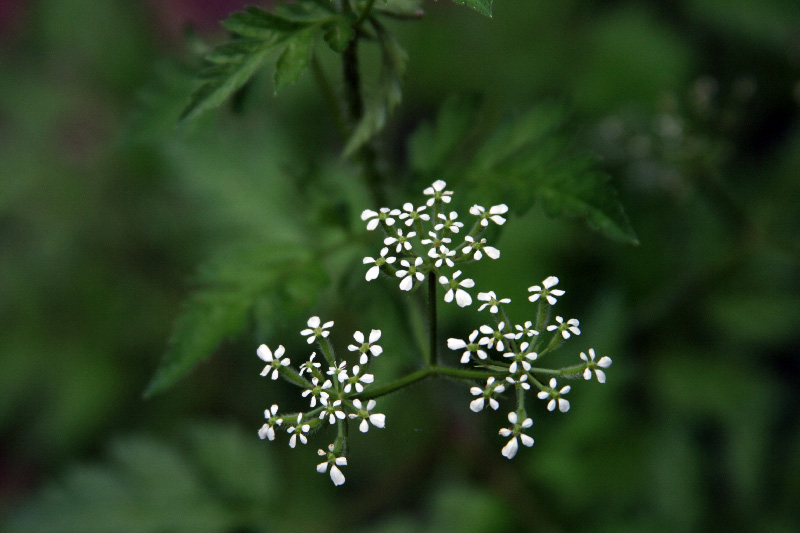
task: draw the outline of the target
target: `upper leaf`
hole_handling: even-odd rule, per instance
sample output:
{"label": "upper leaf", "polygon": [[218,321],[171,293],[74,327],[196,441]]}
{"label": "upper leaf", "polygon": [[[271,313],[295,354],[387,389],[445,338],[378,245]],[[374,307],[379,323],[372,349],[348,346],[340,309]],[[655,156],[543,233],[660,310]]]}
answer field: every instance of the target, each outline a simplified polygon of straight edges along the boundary
{"label": "upper leaf", "polygon": [[303,71],[308,67],[312,53],[316,31],[316,28],[310,28],[296,33],[289,39],[286,47],[279,57],[276,65],[275,80],[275,91],[276,93],[296,80]]}
{"label": "upper leaf", "polygon": [[492,0],[453,0],[455,3],[468,5],[482,14],[488,17],[492,17]]}

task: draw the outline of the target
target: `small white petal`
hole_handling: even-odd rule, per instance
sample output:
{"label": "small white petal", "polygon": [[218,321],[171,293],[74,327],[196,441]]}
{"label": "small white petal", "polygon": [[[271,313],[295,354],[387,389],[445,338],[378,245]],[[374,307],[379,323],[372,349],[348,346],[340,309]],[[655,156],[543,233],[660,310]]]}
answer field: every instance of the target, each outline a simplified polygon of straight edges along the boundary
{"label": "small white petal", "polygon": [[341,486],[345,481],[345,477],[341,471],[336,465],[331,466],[330,475],[333,482],[335,486]]}
{"label": "small white petal", "polygon": [[376,413],[369,416],[370,422],[375,426],[379,428],[384,428],[385,424],[385,414]]}
{"label": "small white petal", "polygon": [[399,288],[404,291],[410,291],[413,285],[413,280],[412,276],[406,276],[400,283]]}
{"label": "small white petal", "polygon": [[470,402],[470,409],[474,412],[479,412],[483,409],[485,401],[485,397],[480,397]]}
{"label": "small white petal", "polygon": [[457,304],[461,307],[466,307],[472,303],[472,299],[470,295],[466,292],[460,289],[458,289],[455,294]]}
{"label": "small white petal", "polygon": [[523,445],[530,447],[534,444],[534,440],[533,438],[529,436],[524,434],[520,434],[520,439]]}
{"label": "small white petal", "polygon": [[327,471],[328,467],[328,462],[326,461],[317,465],[316,469],[318,473],[324,473]]}
{"label": "small white petal", "polygon": [[512,459],[516,454],[518,450],[518,441],[516,437],[514,437],[504,446],[501,452],[503,456],[509,458],[507,459]]}
{"label": "small white petal", "polygon": [[604,384],[606,381],[606,376],[605,372],[599,369],[595,369],[595,373],[598,381],[599,383]]}
{"label": "small white petal", "polygon": [[454,350],[458,350],[466,348],[467,344],[464,340],[460,339],[453,338],[449,338],[447,341],[447,345],[449,349]]}
{"label": "small white petal", "polygon": [[359,430],[363,433],[367,432],[369,428],[369,424],[368,424],[366,419],[362,419],[362,420],[359,426]]}

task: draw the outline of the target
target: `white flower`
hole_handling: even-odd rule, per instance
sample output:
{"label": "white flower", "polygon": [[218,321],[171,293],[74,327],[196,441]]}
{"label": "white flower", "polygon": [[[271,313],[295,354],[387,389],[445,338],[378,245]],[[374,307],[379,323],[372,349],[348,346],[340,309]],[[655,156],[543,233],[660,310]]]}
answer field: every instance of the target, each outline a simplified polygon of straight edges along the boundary
{"label": "white flower", "polygon": [[458,350],[465,349],[460,361],[463,365],[469,362],[471,353],[475,353],[479,359],[484,360],[488,357],[485,351],[480,348],[480,345],[474,343],[475,340],[478,334],[478,330],[474,330],[468,337],[468,342],[460,339],[450,338],[447,341],[448,348],[452,350]]}
{"label": "white flower", "polygon": [[602,369],[606,369],[611,366],[612,362],[611,358],[604,356],[599,359],[599,361],[595,362],[595,349],[591,348],[588,351],[589,356],[582,352],[581,351],[580,356],[586,363],[586,368],[583,373],[584,380],[590,380],[591,378],[592,370],[594,370],[598,382],[602,383],[606,383],[606,374]]}
{"label": "white flower", "polygon": [[516,374],[520,366],[523,372],[527,372],[531,370],[531,366],[530,361],[534,361],[538,358],[538,354],[534,352],[525,353],[529,345],[528,343],[523,343],[520,348],[521,352],[518,354],[511,352],[504,354],[504,357],[509,358],[514,358],[514,360],[509,367],[509,372],[512,374]]}
{"label": "white flower", "polygon": [[316,470],[320,473],[326,473],[330,464],[330,477],[335,486],[341,486],[345,481],[345,477],[339,468],[339,466],[347,466],[347,460],[344,456],[336,457],[333,453],[333,447],[332,443],[329,447],[330,452],[327,453],[320,449],[318,451],[318,455],[323,456],[327,456],[327,460],[317,465]]}
{"label": "white flower", "polygon": [[284,346],[280,345],[273,355],[272,351],[264,344],[261,344],[257,350],[257,354],[259,358],[268,363],[262,371],[260,375],[265,376],[272,370],[271,379],[276,380],[279,374],[279,370],[282,366],[286,366],[290,364],[289,358],[279,359],[285,352]]}
{"label": "white flower", "polygon": [[404,249],[409,252],[412,248],[412,244],[407,240],[416,236],[416,232],[412,231],[408,233],[405,237],[402,229],[397,229],[397,237],[391,236],[384,238],[384,244],[389,246],[397,242],[396,251],[398,254]]}
{"label": "white flower", "polygon": [[475,241],[474,238],[468,235],[469,236],[465,236],[465,242],[470,243],[461,250],[465,254],[469,254],[474,250],[473,258],[479,261],[482,257],[482,251],[492,259],[498,259],[500,256],[500,251],[494,247],[486,245],[486,239],[484,238],[480,239],[480,241]]}
{"label": "white flower", "polygon": [[273,404],[270,409],[265,410],[264,415],[267,422],[259,429],[258,434],[260,439],[268,438],[272,442],[275,438],[275,433],[274,426],[282,424],[282,419],[276,416],[278,411],[278,404]]}
{"label": "white flower", "polygon": [[400,211],[396,209],[390,210],[387,208],[380,208],[380,212],[376,212],[372,210],[367,209],[362,212],[361,217],[362,221],[370,220],[367,224],[367,230],[372,231],[379,225],[380,221],[384,221],[388,226],[392,226],[395,221],[392,217],[400,215]]}
{"label": "white flower", "polygon": [[521,339],[524,336],[530,337],[534,336],[539,335],[539,331],[532,329],[533,322],[529,321],[525,321],[524,325],[516,325],[514,326],[517,332],[514,337],[517,340]]}
{"label": "white flower", "polygon": [[366,281],[370,281],[377,278],[380,271],[380,267],[386,264],[391,264],[396,261],[396,257],[385,257],[388,252],[388,247],[383,247],[380,253],[380,257],[374,259],[371,257],[365,257],[363,260],[363,264],[373,264],[373,266],[369,268],[365,276]]}
{"label": "white flower", "polygon": [[347,362],[341,361],[338,365],[330,366],[326,374],[330,376],[336,376],[336,377],[340,383],[344,383],[348,377],[346,367]]}
{"label": "white flower", "polygon": [[363,392],[364,388],[362,383],[370,384],[374,382],[374,375],[366,373],[359,375],[360,367],[357,365],[353,367],[353,376],[348,378],[344,390],[345,393],[350,393],[353,388],[359,393]]}
{"label": "white flower", "polygon": [[342,409],[342,400],[337,400],[331,403],[329,398],[322,402],[325,404],[325,409],[320,414],[319,418],[324,420],[327,415],[331,425],[335,423],[337,419],[343,420],[347,417]]}
{"label": "white flower", "polygon": [[316,355],[316,352],[313,352],[310,356],[308,361],[301,364],[299,373],[302,377],[302,375],[307,372],[310,374],[312,374],[322,366],[319,362],[315,362],[314,359]]}
{"label": "white flower", "polygon": [[557,405],[560,411],[564,413],[568,411],[570,407],[570,402],[560,396],[568,393],[571,389],[571,386],[566,386],[561,388],[560,391],[556,391],[557,383],[556,378],[552,378],[549,383],[549,388],[552,389],[548,392],[543,390],[538,393],[537,397],[543,400],[550,399],[547,408],[550,412],[554,411]]}
{"label": "white flower", "polygon": [[429,250],[428,256],[434,259],[436,259],[435,264],[436,268],[441,267],[443,262],[447,264],[448,267],[453,267],[454,263],[451,258],[456,255],[456,250],[449,250],[445,245],[441,245],[438,249],[434,247]]}
{"label": "white flower", "polygon": [[561,316],[556,316],[555,318],[559,325],[550,325],[546,327],[547,331],[552,331],[559,330],[565,340],[570,338],[571,334],[580,335],[579,323],[578,319],[572,318],[565,323]]}
{"label": "white flower", "polygon": [[531,447],[534,443],[534,439],[522,432],[523,429],[531,428],[533,422],[531,418],[527,418],[518,425],[518,417],[515,411],[508,414],[508,419],[512,426],[511,428],[504,428],[499,431],[499,434],[504,437],[513,436],[503,448],[501,454],[511,460],[516,454],[519,447],[518,436],[524,446]]}
{"label": "white flower", "polygon": [[431,231],[427,234],[432,238],[427,238],[420,240],[421,244],[426,245],[434,244],[434,248],[441,246],[443,244],[447,244],[451,243],[451,239],[447,237],[441,237],[441,238],[437,236],[436,232]]}
{"label": "white flower", "polygon": [[310,424],[302,424],[302,413],[298,415],[295,425],[291,426],[287,429],[287,433],[292,435],[289,442],[290,448],[295,448],[298,437],[302,444],[307,444],[307,435],[310,428]]}
{"label": "white flower", "polygon": [[424,280],[424,275],[417,269],[422,265],[423,261],[422,257],[417,257],[413,265],[412,265],[406,260],[401,260],[401,265],[405,268],[401,270],[397,270],[396,275],[398,277],[403,278],[400,283],[400,290],[409,291],[412,289],[415,276],[418,282]]}
{"label": "white flower", "polygon": [[529,390],[531,387],[527,381],[528,375],[524,373],[520,375],[514,376],[507,376],[506,379],[507,382],[512,385],[517,386],[525,390]]}
{"label": "white flower", "polygon": [[478,397],[470,402],[470,409],[474,412],[480,412],[484,407],[485,401],[488,400],[490,406],[493,410],[497,410],[499,406],[499,402],[492,396],[504,392],[505,386],[500,382],[496,382],[495,377],[489,377],[486,383],[486,387],[482,389],[476,386],[470,389],[471,394]]}
{"label": "white flower", "polygon": [[559,281],[557,277],[554,276],[550,276],[543,281],[542,286],[536,285],[529,287],[528,291],[534,293],[529,296],[529,301],[533,302],[537,301],[540,297],[544,297],[550,305],[554,305],[557,301],[556,297],[559,297],[565,294],[565,291],[558,289],[552,289]]}
{"label": "white flower", "polygon": [[479,329],[482,334],[491,336],[482,338],[479,342],[479,344],[487,346],[487,349],[491,349],[494,345],[497,351],[504,352],[506,345],[503,340],[515,337],[513,333],[503,333],[505,322],[499,322],[495,330],[487,325],[481,325]]}
{"label": "white flower", "polygon": [[311,345],[316,339],[323,338],[327,338],[330,333],[328,329],[334,324],[333,320],[321,325],[321,321],[318,316],[313,316],[307,321],[308,328],[301,331],[301,335],[308,337],[307,342]]}
{"label": "white flower", "polygon": [[410,203],[405,203],[403,206],[403,212],[399,216],[399,220],[405,220],[405,225],[410,226],[418,219],[425,221],[430,221],[430,216],[422,212],[427,209],[427,206],[421,206],[415,210],[413,205]]}
{"label": "white flower", "polygon": [[433,183],[431,187],[424,189],[423,194],[433,197],[426,201],[427,206],[432,206],[437,199],[445,203],[450,203],[452,194],[452,191],[445,191],[446,181],[438,180]]}
{"label": "white flower", "polygon": [[439,231],[443,228],[447,229],[454,233],[459,233],[459,230],[465,225],[461,222],[458,222],[457,219],[458,215],[455,211],[451,211],[448,217],[442,213],[438,214],[438,218],[444,221],[433,226],[436,231]]}
{"label": "white flower", "polygon": [[368,341],[365,341],[365,336],[359,331],[354,332],[354,339],[358,344],[352,344],[348,346],[348,351],[358,351],[361,353],[360,364],[366,364],[368,361],[367,351],[374,357],[379,356],[383,350],[381,346],[374,344],[381,338],[381,330],[372,329]]}
{"label": "white flower", "polygon": [[461,274],[460,270],[454,273],[451,280],[448,280],[446,276],[440,276],[439,281],[444,286],[449,287],[448,291],[445,295],[444,300],[448,303],[452,302],[455,296],[456,303],[461,307],[466,307],[472,303],[472,299],[470,295],[460,287],[470,288],[474,287],[474,281],[468,278],[458,282],[457,279]]}
{"label": "white flower", "polygon": [[510,298],[506,298],[498,300],[496,295],[493,290],[488,292],[478,293],[477,299],[486,303],[482,304],[478,309],[478,311],[481,311],[488,306],[490,306],[490,314],[497,314],[499,309],[498,306],[500,304],[507,304],[511,302]]}
{"label": "white flower", "polygon": [[326,380],[320,387],[318,378],[314,377],[312,380],[312,387],[302,392],[301,396],[304,397],[311,395],[310,406],[313,409],[316,405],[318,397],[324,405],[330,395],[325,390],[332,388],[332,381]]}
{"label": "white flower", "polygon": [[506,219],[500,215],[504,214],[508,211],[508,207],[504,204],[502,204],[491,207],[488,214],[482,206],[476,204],[471,207],[469,211],[472,215],[481,217],[481,225],[487,227],[490,220],[498,225],[501,225],[505,223]]}
{"label": "white flower", "polygon": [[380,428],[385,428],[385,415],[378,413],[370,413],[376,407],[376,402],[374,399],[370,399],[365,407],[362,406],[362,402],[357,399],[353,400],[353,404],[358,411],[358,413],[349,413],[349,419],[360,418],[362,419],[358,429],[363,433],[367,432],[369,428],[368,420],[373,426]]}

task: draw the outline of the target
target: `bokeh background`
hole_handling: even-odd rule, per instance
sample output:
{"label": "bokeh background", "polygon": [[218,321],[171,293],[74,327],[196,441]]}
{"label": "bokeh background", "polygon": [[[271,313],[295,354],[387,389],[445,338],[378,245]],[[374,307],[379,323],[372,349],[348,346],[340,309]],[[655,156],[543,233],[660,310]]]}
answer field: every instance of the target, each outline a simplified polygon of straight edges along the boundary
{"label": "bokeh background", "polygon": [[[353,232],[373,254],[379,245],[352,222],[367,204],[363,195],[329,196],[330,184],[355,180],[355,169],[339,159],[340,140],[311,75],[274,97],[267,72],[233,106],[189,131],[174,128],[195,52],[225,38],[218,23],[245,1],[5,0],[0,2],[0,525],[11,532],[475,531],[798,531],[800,525],[800,116],[800,4],[794,0],[558,1],[496,0],[493,20],[444,0],[426,3],[422,21],[390,25],[410,55],[404,99],[380,146],[395,170],[396,207],[422,191],[405,173],[406,138],[454,92],[481,95],[491,113],[514,113],[547,101],[563,105],[572,113],[569,135],[610,173],[641,244],[633,247],[604,239],[576,220],[548,218],[539,207],[512,217],[499,235],[502,260],[469,273],[521,302],[527,286],[556,273],[567,291],[561,312],[581,319],[583,335],[563,350],[564,365],[589,346],[614,359],[607,384],[574,382],[568,415],[548,413],[538,401],[532,405],[535,445],[510,462],[500,457],[502,414],[472,414],[466,387],[445,381],[427,382],[384,399],[387,428],[353,440],[346,485],[337,489],[315,472],[316,450],[330,441],[318,435],[303,450],[257,440],[263,410],[274,402],[300,406],[293,387],[259,378],[258,343],[285,344],[291,354],[306,350],[298,332],[312,313],[335,319],[334,338],[344,347],[355,329],[383,328],[385,353],[375,374],[409,371],[417,360],[393,283],[364,284],[361,262],[322,262],[314,281],[267,294],[242,331],[174,388],[145,402],[141,396],[160,359],[199,265],[226,245],[246,241],[311,242],[325,225]],[[481,322],[473,311],[446,312],[441,337],[465,335]],[[324,66],[336,80],[333,54],[319,53]],[[527,306],[515,303],[511,313],[524,321]]]}

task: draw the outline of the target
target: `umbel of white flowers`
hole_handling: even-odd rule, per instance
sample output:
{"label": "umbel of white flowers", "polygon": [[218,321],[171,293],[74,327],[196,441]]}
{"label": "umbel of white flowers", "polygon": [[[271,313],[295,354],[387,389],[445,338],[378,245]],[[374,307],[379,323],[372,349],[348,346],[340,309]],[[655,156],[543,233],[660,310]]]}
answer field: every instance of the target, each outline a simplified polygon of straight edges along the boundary
{"label": "umbel of white flowers", "polygon": [[[526,395],[530,392],[546,402],[547,410],[567,413],[571,404],[565,397],[571,390],[570,384],[559,388],[557,378],[590,380],[593,374],[599,383],[606,383],[606,371],[613,361],[607,356],[598,358],[593,348],[579,354],[580,362],[563,368],[536,367],[568,339],[581,334],[579,320],[558,316],[550,323],[551,309],[566,292],[557,288],[558,278],[550,275],[542,283],[528,287],[530,302],[536,304],[535,315],[521,323],[512,324],[504,308],[512,299],[498,297],[494,291],[477,292],[478,312],[487,311],[492,320],[475,328],[465,339],[448,338],[447,347],[460,353],[459,363],[470,366],[464,375],[486,385],[469,387],[469,409],[477,413],[487,407],[498,411],[502,401],[515,401],[515,408],[506,415],[510,425],[499,430],[499,435],[508,438],[500,453],[511,460],[521,445],[531,447],[535,440],[526,433],[534,425],[526,410]],[[336,358],[329,336],[333,321],[325,322],[313,315],[301,333],[309,344],[316,343],[322,356],[319,360],[315,350],[295,371],[281,344],[274,352],[263,343],[256,353],[266,364],[261,374],[274,380],[281,377],[302,389],[301,396],[309,402],[309,411],[280,414],[278,404],[264,411],[265,422],[258,432],[260,439],[276,440],[276,429],[288,433],[290,448],[307,442],[310,435],[330,425],[338,427],[336,440],[318,453],[324,460],[315,467],[319,473],[328,473],[336,486],[346,482],[341,468],[348,464],[345,452],[348,420],[358,420],[360,432],[366,433],[370,427],[385,428],[386,416],[375,411],[377,403],[370,391],[376,377],[367,371],[373,359],[384,353],[380,344],[381,330],[374,329],[367,335],[357,330],[347,348],[358,358],[350,369],[346,360]],[[455,211],[446,212],[445,206],[451,202],[453,194],[440,179],[422,192],[428,197],[424,205],[403,204],[402,209],[365,210],[361,216],[370,232],[380,227],[384,231],[383,245],[378,256],[364,258],[363,263],[369,266],[364,277],[368,282],[382,277],[399,281],[399,289],[414,292],[427,277],[434,293],[437,282],[444,287],[444,301],[463,308],[471,305],[475,281],[462,275],[463,266],[487,257],[493,260],[500,258],[500,251],[487,243],[484,234],[491,224],[504,225],[508,207],[503,204],[489,207],[474,205],[468,211],[475,218],[470,229],[462,234],[465,226]]]}

